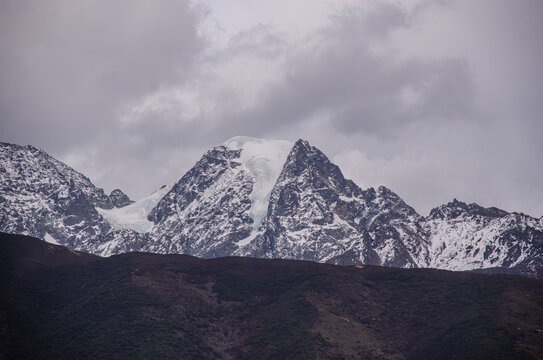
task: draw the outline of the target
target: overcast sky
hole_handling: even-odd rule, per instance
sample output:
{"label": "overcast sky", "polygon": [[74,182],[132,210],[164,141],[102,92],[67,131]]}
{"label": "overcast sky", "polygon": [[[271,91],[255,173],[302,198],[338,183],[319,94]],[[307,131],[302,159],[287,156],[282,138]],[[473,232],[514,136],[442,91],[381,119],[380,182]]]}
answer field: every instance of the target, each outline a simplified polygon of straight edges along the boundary
{"label": "overcast sky", "polygon": [[422,214],[454,198],[542,217],[543,213],[543,0],[380,1],[296,0],[171,0],[149,1],[0,0],[0,141],[37,146],[81,172],[108,192],[118,187],[137,200],[164,184],[177,181],[209,148],[237,135],[293,140],[303,138],[318,147],[361,187],[386,185]]}

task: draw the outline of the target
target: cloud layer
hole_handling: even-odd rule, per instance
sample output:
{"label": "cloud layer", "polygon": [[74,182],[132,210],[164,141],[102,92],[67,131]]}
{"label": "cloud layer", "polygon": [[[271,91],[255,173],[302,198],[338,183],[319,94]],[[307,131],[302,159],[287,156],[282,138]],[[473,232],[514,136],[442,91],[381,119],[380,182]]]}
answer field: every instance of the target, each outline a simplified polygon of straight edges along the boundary
{"label": "cloud layer", "polygon": [[535,12],[542,7],[536,0],[516,5],[508,1],[440,2],[413,1],[408,7],[389,2],[351,1],[327,10],[329,15],[311,14],[308,3],[283,4],[289,14],[308,14],[290,21],[305,30],[294,32],[280,15],[253,8],[255,18],[246,17],[236,29],[222,27],[236,22],[236,14],[208,0],[207,5],[187,1],[135,2],[121,1],[83,3],[64,0],[48,1],[0,1],[0,122],[2,141],[36,144],[90,176],[93,181],[109,190],[119,186],[136,198],[180,177],[210,147],[237,135],[290,139],[305,138],[324,151],[361,186],[389,185],[422,213],[453,198],[543,216],[543,168],[538,165],[543,155],[541,115],[542,47],[538,39],[542,29]]}

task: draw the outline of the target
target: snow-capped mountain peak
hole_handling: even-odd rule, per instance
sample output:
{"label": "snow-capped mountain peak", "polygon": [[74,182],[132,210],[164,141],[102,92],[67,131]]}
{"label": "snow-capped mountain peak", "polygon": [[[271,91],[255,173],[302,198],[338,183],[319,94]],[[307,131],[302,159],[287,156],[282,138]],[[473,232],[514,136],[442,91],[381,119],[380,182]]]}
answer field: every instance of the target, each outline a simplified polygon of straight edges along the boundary
{"label": "snow-capped mountain peak", "polygon": [[115,190],[108,196],[80,173],[36,148],[0,143],[0,231],[30,235],[79,250],[106,256],[129,251],[145,251],[161,253],[184,253],[202,257],[215,257],[236,255],[258,257],[286,258],[343,264],[371,264],[401,267],[432,267],[453,270],[487,269],[543,277],[543,219],[455,200],[433,209],[428,217],[422,217],[391,190],[383,186],[363,190],[342,175],[341,170],[318,149],[302,139],[295,142],[235,137],[207,151],[197,163],[172,186],[164,187],[147,197],[133,203],[121,190]]}

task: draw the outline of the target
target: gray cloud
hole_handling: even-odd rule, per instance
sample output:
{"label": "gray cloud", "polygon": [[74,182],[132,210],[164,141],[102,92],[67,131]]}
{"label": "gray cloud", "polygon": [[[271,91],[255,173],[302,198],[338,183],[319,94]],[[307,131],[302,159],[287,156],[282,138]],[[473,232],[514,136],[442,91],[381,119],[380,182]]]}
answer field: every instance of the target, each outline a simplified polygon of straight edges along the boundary
{"label": "gray cloud", "polygon": [[[538,18],[541,2],[479,1],[419,1],[409,9],[391,2],[364,2],[363,6],[341,7],[316,29],[302,35],[285,32],[271,23],[247,22],[240,32],[225,35],[211,8],[186,1],[136,2],[123,1],[82,3],[65,0],[54,0],[45,7],[40,1],[0,1],[0,129],[4,141],[38,145],[89,175],[93,181],[109,190],[119,186],[136,198],[167,182],[176,181],[206,149],[236,135],[291,139],[307,138],[338,163],[345,173],[363,186],[388,185],[422,213],[453,198],[543,215],[543,168],[538,165],[543,156],[542,87],[543,46],[539,38],[543,24]],[[226,41],[215,41],[218,32]]]}
{"label": "gray cloud", "polygon": [[360,133],[373,133],[379,136],[389,136],[400,132],[414,123],[420,126],[435,126],[436,122],[454,121],[472,119],[478,116],[474,101],[474,89],[468,64],[464,59],[444,58],[433,60],[418,58],[398,59],[390,48],[379,51],[374,49],[375,44],[380,45],[393,31],[407,26],[408,14],[396,6],[382,5],[370,13],[350,8],[332,17],[330,24],[304,40],[302,44],[293,44],[283,67],[284,75],[282,80],[272,84],[261,93],[261,101],[240,113],[229,114],[233,119],[224,121],[225,129],[244,132],[259,132],[310,120],[315,117],[325,118],[336,129],[347,134]]}
{"label": "gray cloud", "polygon": [[9,134],[13,141],[45,145],[52,151],[87,142],[92,142],[109,128],[115,114],[122,104],[168,83],[178,83],[187,77],[206,41],[198,34],[198,26],[204,14],[187,1],[135,2],[120,0],[101,2],[77,2],[66,0],[54,0],[47,3],[32,1],[3,1],[0,5],[0,106],[2,110],[2,134]]}

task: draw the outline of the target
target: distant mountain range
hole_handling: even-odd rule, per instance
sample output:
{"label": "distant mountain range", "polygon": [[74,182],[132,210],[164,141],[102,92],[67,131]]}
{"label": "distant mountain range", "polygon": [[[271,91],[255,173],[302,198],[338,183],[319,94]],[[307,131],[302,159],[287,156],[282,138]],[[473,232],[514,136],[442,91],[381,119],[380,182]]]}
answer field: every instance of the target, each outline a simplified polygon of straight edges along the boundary
{"label": "distant mountain range", "polygon": [[119,189],[108,195],[92,184],[90,180],[73,169],[34,147],[0,143],[0,231],[33,236],[80,251],[105,256],[135,251],[141,251],[165,254],[179,253],[208,258],[236,255],[240,256],[305,260],[345,265],[366,264],[410,268],[417,267],[507,273],[543,277],[543,217],[538,219],[521,213],[511,213],[495,208],[484,208],[476,204],[467,204],[456,200],[433,209],[427,217],[421,216],[395,193],[386,187],[362,189],[342,175],[341,171],[319,150],[302,139],[294,142],[237,137],[211,149],[175,184],[164,186],[146,198],[133,202]]}
{"label": "distant mountain range", "polygon": [[543,281],[519,276],[460,273],[429,269],[406,269],[370,266],[336,266],[312,262],[231,257],[216,259],[199,259],[191,256],[132,253],[103,258],[83,253],[25,236],[0,233],[0,359],[195,359],[300,359],[391,360],[478,359],[523,360],[543,358]]}

